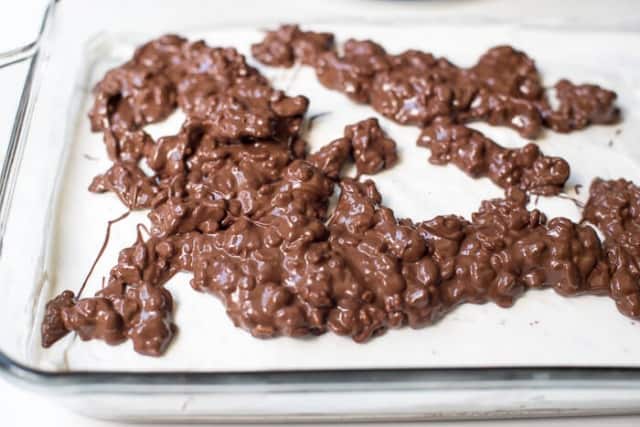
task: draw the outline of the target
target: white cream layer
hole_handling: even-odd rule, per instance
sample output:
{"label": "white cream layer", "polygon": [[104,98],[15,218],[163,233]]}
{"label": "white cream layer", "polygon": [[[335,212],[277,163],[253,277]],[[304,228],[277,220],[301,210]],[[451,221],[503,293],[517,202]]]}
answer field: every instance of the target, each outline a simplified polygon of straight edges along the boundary
{"label": "white cream layer", "polygon": [[[130,342],[111,347],[100,341],[82,342],[71,334],[49,350],[40,350],[38,330],[42,312],[35,320],[31,355],[36,366],[53,370],[83,370],[248,371],[327,368],[509,366],[640,366],[640,325],[619,314],[612,300],[602,297],[561,298],[551,290],[529,292],[510,309],[502,309],[492,304],[461,306],[436,325],[418,331],[407,328],[392,331],[363,345],[330,333],[311,339],[281,338],[262,341],[233,326],[217,298],[193,291],[189,284],[190,274],[180,273],[166,285],[175,299],[175,322],[180,330],[165,355],[156,359],[135,354]],[[634,74],[640,64],[640,55],[631,48],[640,38],[609,33],[535,31],[506,27],[456,28],[452,27],[394,28],[316,26],[342,36],[367,37],[383,43],[393,53],[411,46],[443,55],[462,66],[469,66],[490,46],[509,43],[533,56],[548,86],[563,76],[577,83],[592,82],[617,90],[625,119],[617,126],[598,126],[564,136],[548,131],[537,142],[546,154],[565,157],[573,171],[566,187],[568,194],[586,201],[589,184],[594,177],[613,178],[624,177],[640,183],[640,82]],[[344,95],[322,88],[309,67],[288,69],[260,67],[276,86],[292,94],[304,94],[312,100],[308,116],[329,112],[316,120],[307,138],[312,151],[342,135],[343,126],[375,115],[387,132],[397,142],[400,161],[394,168],[372,177],[382,194],[384,204],[393,208],[397,216],[421,220],[448,213],[470,216],[483,199],[501,197],[503,191],[487,179],[473,180],[453,165],[441,167],[428,164],[429,151],[414,145],[419,129],[400,126],[378,115],[370,107],[351,103]],[[106,223],[126,210],[114,194],[98,195],[86,191],[92,177],[110,167],[100,135],[91,133],[86,115],[93,99],[87,91],[85,107],[74,135],[61,190],[49,274],[50,279],[43,301],[65,289],[78,289],[104,239]],[[110,243],[84,293],[89,296],[100,288],[102,278],[116,262],[118,251],[134,242],[136,223],[149,224],[145,213],[135,213],[113,227]],[[202,34],[210,45],[235,46],[248,55],[249,45],[263,37],[258,31],[229,30]],[[558,198],[539,198],[536,206],[550,217],[565,216],[577,222],[582,214],[572,201]],[[94,67],[88,87],[97,81],[107,68],[127,58],[138,40],[132,39],[123,44],[113,39],[114,57],[106,58]],[[473,126],[506,147],[519,147],[527,143],[515,131],[478,124]],[[183,116],[178,112],[165,122],[147,127],[154,138],[177,132]],[[577,183],[583,186],[579,196],[572,189]]]}

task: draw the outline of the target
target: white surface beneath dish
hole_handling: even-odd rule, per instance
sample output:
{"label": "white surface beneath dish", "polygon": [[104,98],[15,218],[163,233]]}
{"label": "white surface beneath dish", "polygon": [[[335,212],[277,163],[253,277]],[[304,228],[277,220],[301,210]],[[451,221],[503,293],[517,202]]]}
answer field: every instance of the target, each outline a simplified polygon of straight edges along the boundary
{"label": "white surface beneath dish", "polygon": [[[602,297],[561,298],[551,290],[528,292],[511,309],[502,309],[492,304],[460,306],[437,324],[418,331],[407,328],[392,330],[364,345],[330,333],[311,339],[278,338],[262,341],[233,326],[221,303],[214,297],[194,291],[189,284],[190,274],[181,273],[167,284],[175,300],[175,322],[180,330],[165,355],[156,359],[135,354],[130,342],[111,347],[100,341],[82,342],[71,334],[49,350],[40,350],[38,332],[43,302],[64,289],[78,290],[104,238],[107,222],[127,210],[113,194],[97,195],[86,191],[92,177],[110,166],[100,134],[91,133],[86,115],[92,101],[89,89],[107,69],[129,57],[135,44],[147,39],[136,36],[106,40],[114,48],[110,57],[102,57],[94,66],[82,94],[86,97],[80,115],[76,132],[69,135],[71,146],[60,191],[57,226],[53,236],[50,268],[31,345],[33,361],[38,367],[55,370],[256,371],[266,370],[431,367],[535,366],[640,366],[640,325],[618,313],[612,300]],[[565,157],[573,170],[566,188],[569,195],[585,201],[591,179],[624,177],[640,183],[640,81],[634,72],[640,66],[640,36],[633,34],[539,31],[505,27],[463,27],[398,28],[317,26],[309,29],[329,30],[341,37],[373,38],[393,53],[408,48],[418,48],[442,55],[462,66],[470,66],[490,46],[509,43],[534,57],[548,87],[563,76],[577,83],[591,82],[617,90],[624,117],[621,125],[605,127],[599,126],[567,135],[546,132],[537,142],[545,153]],[[355,105],[344,96],[321,87],[310,67],[283,69],[260,67],[276,86],[292,94],[305,94],[311,101],[308,117],[321,113],[307,137],[311,151],[341,136],[345,125],[373,116],[380,118],[383,127],[397,143],[400,161],[394,168],[372,177],[382,194],[384,204],[394,209],[397,216],[421,220],[448,213],[470,216],[483,199],[501,197],[503,191],[487,179],[474,180],[454,166],[437,167],[426,162],[430,152],[415,145],[419,129],[400,126],[383,118],[368,106]],[[116,262],[118,251],[134,242],[137,222],[148,224],[146,213],[138,212],[113,227],[109,245],[83,295],[91,295],[101,287],[101,279]],[[198,35],[214,46],[234,46],[247,55],[251,43],[262,39],[258,31],[229,30]],[[578,222],[582,213],[572,201],[558,198],[539,198],[536,206],[550,217],[565,216]],[[526,143],[515,131],[478,124],[473,126],[504,146],[519,147]],[[163,123],[147,127],[153,137],[176,133],[182,121],[179,112]],[[577,196],[573,187],[583,185]]]}

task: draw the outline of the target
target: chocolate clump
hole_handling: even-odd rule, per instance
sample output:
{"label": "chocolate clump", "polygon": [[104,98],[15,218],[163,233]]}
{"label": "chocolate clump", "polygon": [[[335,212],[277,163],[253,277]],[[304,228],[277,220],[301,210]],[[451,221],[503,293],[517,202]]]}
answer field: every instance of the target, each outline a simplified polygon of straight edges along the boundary
{"label": "chocolate clump", "polygon": [[576,85],[564,79],[555,84],[556,95],[560,103],[559,108],[555,111],[548,109],[542,111],[545,124],[552,129],[559,132],[568,132],[572,130],[584,128],[591,124],[609,124],[617,122],[620,116],[620,109],[614,104],[617,97],[615,92],[590,84]]}
{"label": "chocolate clump", "polygon": [[62,317],[62,311],[75,305],[74,294],[72,291],[66,290],[48,302],[47,302],[41,328],[42,342],[42,346],[46,348],[49,347],[69,333],[70,329],[65,324]]}
{"label": "chocolate clump", "polygon": [[[483,121],[493,125],[511,127],[527,138],[536,138],[544,125],[558,132],[567,132],[585,127],[590,124],[615,124],[621,116],[615,104],[616,93],[593,85],[576,85],[566,80],[559,81],[555,87],[560,106],[558,110],[551,109],[541,78],[534,61],[523,52],[508,46],[493,47],[481,56],[476,64],[469,68],[461,68],[447,60],[419,50],[408,50],[396,55],[388,54],[382,46],[372,41],[350,39],[345,42],[341,54],[334,50],[327,50],[319,55],[313,66],[320,82],[327,87],[344,93],[356,102],[369,103],[378,112],[400,123],[427,126],[439,118],[445,118],[455,123],[462,124],[474,121]],[[262,44],[269,45],[273,33],[285,31],[284,27],[274,32],[269,32]],[[282,50],[291,49],[293,41],[280,40]],[[269,65],[282,65],[264,60],[262,55],[256,55],[257,59]],[[290,62],[296,57],[288,56]]]}
{"label": "chocolate clump", "polygon": [[188,116],[191,127],[218,141],[237,142],[250,139],[276,139],[285,144],[291,144],[293,137],[297,135],[309,102],[302,96],[288,97],[281,91],[273,89],[268,82],[257,70],[246,63],[245,57],[232,48],[212,48],[201,41],[191,42],[178,36],[168,35],[152,41],[138,48],[130,61],[108,72],[95,87],[95,103],[89,114],[93,130],[104,132],[109,155],[114,160],[137,162],[141,157],[141,149],[153,149],[153,141],[139,129],[144,125],[163,120],[179,106]]}
{"label": "chocolate clump", "polygon": [[260,62],[273,66],[291,67],[295,61],[299,61],[304,64],[309,65],[314,65],[318,56],[322,53],[331,50],[334,44],[334,38],[332,34],[328,33],[309,32],[301,31],[297,25],[283,25],[275,31],[268,31],[263,41],[252,45],[251,50],[254,57],[258,58]]}
{"label": "chocolate clump", "polygon": [[592,183],[590,189],[590,196],[583,212],[583,218],[598,227],[605,237],[604,245],[611,271],[611,295],[621,312],[633,318],[640,318],[640,188],[629,181],[623,179],[609,180],[595,179]]}
{"label": "chocolate clump", "polygon": [[452,163],[471,176],[477,178],[486,176],[499,186],[503,188],[515,186],[524,191],[542,195],[555,195],[560,193],[570,174],[570,168],[567,162],[560,158],[544,156],[537,145],[530,143],[519,149],[504,148],[477,131],[461,125],[436,123],[431,126],[424,128],[418,140],[418,145],[431,149],[430,163],[441,165]]}
{"label": "chocolate clump", "polygon": [[388,137],[379,124],[377,118],[369,118],[347,126],[344,130],[344,136],[322,147],[318,151],[307,156],[306,160],[321,170],[324,174],[333,179],[337,179],[344,164],[350,159],[355,162],[358,177],[363,174],[372,175],[391,167],[397,162],[396,142]]}
{"label": "chocolate clump", "polygon": [[309,155],[306,160],[319,169],[328,177],[336,181],[340,177],[341,171],[345,163],[351,158],[352,148],[351,141],[345,138],[340,138],[322,147],[317,151]]}
{"label": "chocolate clump", "polygon": [[335,51],[328,51],[319,56],[315,64],[315,71],[320,82],[327,87],[342,92],[355,101],[363,103],[369,103],[372,81],[377,72],[383,71],[389,67],[387,55],[381,46],[371,41],[359,41],[350,39],[344,44],[342,57]]}
{"label": "chocolate clump", "polygon": [[157,122],[166,118],[174,111],[176,104],[176,88],[166,75],[148,67],[142,66],[133,62],[129,62],[108,72],[103,79],[94,87],[95,101],[90,115],[92,131],[99,131],[109,129],[118,133],[131,129],[138,129],[147,124]]}
{"label": "chocolate clump", "polygon": [[344,133],[345,138],[351,141],[358,175],[363,174],[372,175],[384,169],[390,168],[397,162],[396,143],[392,139],[388,138],[380,126],[377,118],[370,118],[354,124],[347,126]]}
{"label": "chocolate clump", "polygon": [[96,193],[113,192],[117,194],[121,201],[127,206],[133,209],[151,208],[155,200],[161,193],[161,191],[151,178],[147,177],[143,171],[135,164],[131,164],[124,162],[116,162],[110,167],[108,171],[95,177],[89,187],[89,190]]}
{"label": "chocolate clump", "polygon": [[170,293],[161,285],[176,272],[177,262],[170,268],[164,256],[157,251],[153,244],[158,242],[151,239],[145,243],[139,235],[135,245],[122,251],[118,263],[111,271],[108,284],[93,297],[77,299],[71,291],[65,291],[47,304],[45,318],[42,325],[42,338],[43,346],[48,347],[71,330],[75,331],[82,340],[101,339],[112,345],[119,344],[128,338],[133,341],[135,350],[141,354],[157,356],[165,351],[176,329],[172,322],[173,301]]}

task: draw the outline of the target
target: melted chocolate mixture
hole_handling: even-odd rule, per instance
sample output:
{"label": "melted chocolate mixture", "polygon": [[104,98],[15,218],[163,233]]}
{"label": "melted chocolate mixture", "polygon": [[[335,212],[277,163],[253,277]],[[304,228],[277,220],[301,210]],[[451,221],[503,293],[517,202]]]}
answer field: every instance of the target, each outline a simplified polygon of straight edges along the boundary
{"label": "melted chocolate mixture", "polygon": [[610,288],[612,296],[621,312],[633,318],[640,316],[640,295],[638,288],[640,281],[640,188],[632,183],[623,179],[605,181],[597,178],[590,186],[590,197],[584,209],[583,218],[596,225],[605,237],[604,244],[608,263],[610,267],[611,281]]}
{"label": "melted chocolate mixture", "polygon": [[[557,111],[551,108],[539,73],[533,60],[524,53],[509,46],[500,46],[489,49],[472,68],[460,68],[444,58],[438,58],[427,52],[410,50],[394,55],[388,54],[382,46],[372,41],[350,39],[345,42],[341,53],[335,50],[332,37],[324,33],[305,32],[294,26],[283,26],[277,30],[268,32],[263,41],[254,45],[252,51],[257,59],[268,65],[289,67],[297,60],[315,68],[319,81],[328,88],[343,92],[356,102],[371,104],[376,111],[402,124],[426,126],[441,118],[461,124],[473,121],[484,121],[493,125],[511,127],[527,138],[537,138],[543,125],[559,132],[567,132],[585,127],[592,123],[609,124],[619,121],[620,112],[615,104],[616,93],[593,85],[575,85],[567,80],[561,80],[554,86],[559,105]],[[287,52],[287,55],[273,55],[274,52]],[[295,49],[303,44],[307,50]],[[312,44],[309,40],[319,40]]]}
{"label": "melted chocolate mixture", "polygon": [[[542,212],[526,210],[526,193],[556,194],[570,172],[565,161],[542,155],[534,145],[517,150],[504,149],[475,131],[440,122],[424,131],[421,143],[430,147],[434,164],[452,162],[473,176],[488,176],[507,191],[504,199],[484,201],[470,221],[456,216],[441,216],[417,223],[395,217],[391,209],[384,206],[373,182],[341,177],[344,162],[354,161],[359,174],[373,174],[396,164],[395,142],[386,136],[374,118],[346,126],[343,137],[306,156],[300,127],[309,102],[303,96],[289,97],[273,87],[233,49],[213,48],[175,36],[165,36],[141,46],[130,61],[108,73],[96,87],[96,100],[90,115],[93,130],[102,132],[113,167],[92,181],[90,191],[115,193],[129,209],[150,209],[151,230],[146,240],[139,231],[135,244],[122,250],[105,286],[94,297],[78,298],[68,289],[48,303],[42,326],[42,343],[46,348],[73,330],[83,339],[101,339],[113,345],[130,338],[137,352],[147,355],[162,355],[175,333],[172,297],[163,286],[178,271],[192,271],[191,287],[220,297],[232,321],[257,337],[318,335],[330,330],[362,342],[387,330],[407,325],[417,328],[434,323],[459,304],[493,302],[507,308],[527,289],[552,287],[562,295],[594,294],[611,296],[625,315],[640,318],[638,253],[638,189],[628,182],[594,184],[585,216],[608,236],[603,247],[591,226],[576,224],[562,217],[547,221]],[[372,42],[347,42],[344,57],[334,53],[332,35],[309,33],[290,26],[269,34],[252,51],[267,64],[291,65],[295,59],[316,66],[321,80],[405,123],[426,124],[443,115],[463,122],[474,115],[495,122],[523,123],[522,132],[532,134],[545,119],[541,114],[541,89],[533,63],[523,54],[506,47],[490,51],[472,71],[455,68],[446,61],[415,51],[392,57]],[[600,89],[568,86],[559,117],[571,120],[570,128],[617,118],[611,111],[614,96],[607,98]],[[178,105],[188,116],[178,134],[153,140],[141,127],[166,118]],[[338,184],[340,193],[336,209],[329,213],[329,200]],[[148,177],[139,166],[144,161],[154,173]],[[600,185],[621,186],[615,195]],[[392,82],[382,94],[380,84],[386,79]],[[524,122],[513,119],[530,113]],[[403,77],[409,71],[419,79]],[[518,73],[505,72],[507,64]]]}
{"label": "melted chocolate mixture", "polygon": [[509,149],[502,147],[479,132],[462,125],[435,123],[431,126],[424,128],[418,140],[418,145],[428,147],[431,151],[430,163],[441,165],[453,163],[465,172],[475,178],[487,176],[496,184],[504,189],[514,186],[531,193],[542,195],[556,195],[561,192],[570,174],[570,168],[567,162],[560,158],[544,156],[536,144],[530,143],[519,149]]}
{"label": "melted chocolate mixture", "polygon": [[307,155],[306,160],[322,170],[324,174],[333,179],[338,179],[343,165],[349,158],[354,159],[358,176],[364,174],[371,175],[393,166],[398,160],[395,141],[389,139],[381,128],[376,118],[370,118],[357,123],[346,126],[344,132],[344,137],[336,140],[323,147],[318,152]]}

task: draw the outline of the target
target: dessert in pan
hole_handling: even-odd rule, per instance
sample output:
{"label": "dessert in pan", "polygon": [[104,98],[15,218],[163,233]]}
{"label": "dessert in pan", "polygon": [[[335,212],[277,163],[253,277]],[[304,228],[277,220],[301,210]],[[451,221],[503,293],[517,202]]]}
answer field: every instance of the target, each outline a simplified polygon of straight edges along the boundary
{"label": "dessert in pan", "polygon": [[[624,315],[640,319],[640,189],[627,180],[594,180],[580,224],[563,217],[547,218],[544,212],[527,207],[530,196],[567,197],[561,193],[570,175],[570,164],[563,159],[545,154],[536,143],[523,140],[520,148],[507,148],[465,124],[478,121],[514,129],[529,140],[538,137],[544,127],[554,132],[573,132],[593,124],[612,124],[621,120],[615,93],[595,85],[559,80],[552,96],[543,85],[533,59],[508,45],[491,48],[470,68],[460,68],[447,60],[416,49],[392,55],[376,42],[351,40],[337,47],[332,34],[303,31],[295,26],[282,26],[251,47],[254,58],[273,67],[311,66],[322,84],[403,125],[421,127],[418,141],[393,141],[375,118],[365,116],[346,126],[341,137],[310,153],[305,144],[305,116],[311,99],[278,90],[234,48],[213,47],[170,34],[140,46],[130,61],[109,71],[95,87],[95,101],[89,117],[93,131],[101,132],[112,166],[87,184],[93,193],[113,192],[128,210],[149,210],[150,228],[139,226],[132,245],[122,250],[103,287],[94,297],[66,290],[48,302],[42,325],[42,345],[48,347],[72,331],[84,340],[100,339],[114,345],[130,339],[137,353],[155,356],[165,353],[175,334],[172,295],[163,285],[179,271],[192,272],[191,287],[221,298],[233,323],[261,339],[281,335],[299,337],[333,332],[363,343],[387,330],[407,325],[416,329],[442,321],[459,304],[492,302],[507,308],[529,289],[550,287],[563,297],[587,294],[610,296]],[[425,169],[450,164],[474,178],[487,177],[505,192],[502,198],[485,200],[469,219],[452,214],[426,218],[397,218],[368,176],[402,166],[395,149],[401,144],[417,144],[431,154]],[[142,128],[165,119],[179,107],[187,116],[178,133],[154,139]],[[344,166],[354,163],[357,176],[347,176]]]}

